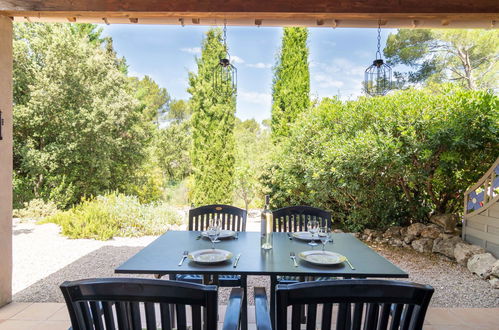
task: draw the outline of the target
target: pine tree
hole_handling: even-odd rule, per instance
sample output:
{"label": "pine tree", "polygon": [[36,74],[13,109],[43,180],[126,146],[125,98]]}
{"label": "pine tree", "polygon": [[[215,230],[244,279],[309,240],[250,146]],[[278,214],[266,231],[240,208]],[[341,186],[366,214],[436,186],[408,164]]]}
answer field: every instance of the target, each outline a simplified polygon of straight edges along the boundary
{"label": "pine tree", "polygon": [[307,45],[308,32],[306,28],[290,27],[292,28],[285,28],[283,37],[281,50],[274,68],[273,89],[272,119],[271,124],[273,141],[275,142],[289,135],[290,124],[294,122],[300,112],[304,111],[310,104],[310,76],[308,64],[308,57],[309,51]]}
{"label": "pine tree", "polygon": [[190,201],[195,205],[219,203],[224,204],[231,203],[233,195],[234,157],[235,96],[220,95],[213,87],[213,70],[218,65],[219,59],[225,57],[225,53],[220,29],[210,29],[203,41],[201,57],[197,59],[198,73],[189,73],[189,81],[190,85],[188,92],[192,95],[191,99],[192,115],[192,135],[193,143],[191,151],[192,167],[192,184],[190,192]]}

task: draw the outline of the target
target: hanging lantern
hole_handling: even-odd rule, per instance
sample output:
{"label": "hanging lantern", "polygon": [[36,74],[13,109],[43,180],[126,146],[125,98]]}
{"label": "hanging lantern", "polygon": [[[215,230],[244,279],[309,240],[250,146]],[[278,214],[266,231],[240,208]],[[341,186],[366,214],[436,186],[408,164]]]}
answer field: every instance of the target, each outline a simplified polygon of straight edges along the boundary
{"label": "hanging lantern", "polygon": [[381,22],[379,22],[378,27],[378,39],[376,57],[372,65],[368,67],[365,71],[364,89],[367,94],[373,96],[381,96],[386,94],[392,87],[392,68],[381,59],[380,45],[381,35],[380,37],[381,29]]}
{"label": "hanging lantern", "polygon": [[216,93],[223,96],[229,97],[235,95],[237,92],[237,69],[230,61],[230,57],[226,43],[227,38],[226,33],[227,29],[226,26],[226,22],[224,22],[223,38],[224,50],[226,57],[220,59],[218,64],[213,70],[213,86]]}

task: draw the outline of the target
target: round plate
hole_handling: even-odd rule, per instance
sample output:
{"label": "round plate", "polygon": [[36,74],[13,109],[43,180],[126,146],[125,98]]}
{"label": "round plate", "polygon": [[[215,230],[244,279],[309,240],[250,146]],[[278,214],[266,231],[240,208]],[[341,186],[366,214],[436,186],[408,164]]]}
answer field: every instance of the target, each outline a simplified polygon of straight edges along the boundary
{"label": "round plate", "polygon": [[334,265],[342,263],[346,261],[346,257],[340,254],[334,252],[326,251],[304,251],[297,254],[301,259],[316,265]]}
{"label": "round plate", "polygon": [[231,259],[233,255],[229,251],[218,249],[205,249],[201,250],[198,250],[191,253],[187,257],[195,262],[203,264],[211,264],[223,262]]}
{"label": "round plate", "polygon": [[[225,239],[230,238],[235,236],[236,232],[231,230],[221,230],[218,238],[221,239]],[[204,238],[208,238],[207,231],[203,231],[201,234]]]}
{"label": "round plate", "polygon": [[295,232],[291,235],[295,238],[302,240],[310,241],[313,240],[319,240],[319,238],[316,234],[312,239],[312,235],[308,232]]}

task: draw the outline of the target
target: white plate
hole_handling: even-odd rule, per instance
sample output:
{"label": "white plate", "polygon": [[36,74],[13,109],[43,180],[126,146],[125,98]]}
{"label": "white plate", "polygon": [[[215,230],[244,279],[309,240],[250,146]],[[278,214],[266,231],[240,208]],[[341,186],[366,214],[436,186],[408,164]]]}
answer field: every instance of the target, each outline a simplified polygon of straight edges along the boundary
{"label": "white plate", "polygon": [[[220,234],[218,238],[220,239],[224,239],[228,238],[233,237],[235,236],[236,232],[231,230],[221,230]],[[208,238],[208,236],[207,231],[203,231],[201,234],[203,237]]]}
{"label": "white plate", "polygon": [[316,265],[334,265],[342,263],[346,261],[346,257],[340,254],[333,252],[327,251],[323,251],[317,250],[319,251],[304,251],[299,253],[298,255],[301,259]]}
{"label": "white plate", "polygon": [[195,251],[188,255],[189,259],[195,262],[203,264],[211,264],[223,262],[231,259],[233,255],[229,251],[218,249],[205,249],[201,250]]}
{"label": "white plate", "polygon": [[310,241],[313,240],[319,240],[319,239],[318,235],[314,235],[313,239],[312,236],[309,232],[295,232],[291,235],[295,238],[302,240]]}

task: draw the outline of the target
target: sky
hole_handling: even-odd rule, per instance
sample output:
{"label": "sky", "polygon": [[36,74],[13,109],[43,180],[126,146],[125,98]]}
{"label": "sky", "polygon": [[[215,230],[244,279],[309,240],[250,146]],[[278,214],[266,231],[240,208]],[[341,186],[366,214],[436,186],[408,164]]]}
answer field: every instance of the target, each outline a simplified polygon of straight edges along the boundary
{"label": "sky", "polygon": [[[120,57],[125,57],[129,68],[129,75],[140,77],[147,75],[154,79],[160,86],[165,88],[173,99],[187,99],[191,96],[187,93],[189,71],[196,71],[195,57],[200,55],[200,49],[204,33],[210,28],[198,26],[133,25],[103,25],[104,35],[112,37],[114,47]],[[353,99],[361,95],[361,84],[364,78],[364,71],[374,61],[377,44],[377,29],[354,29],[310,28],[308,43],[310,51],[309,58],[311,82],[311,98],[319,98],[337,96],[344,100]],[[271,107],[272,70],[281,42],[282,28],[264,27],[236,27],[228,26],[227,31],[227,42],[232,63],[238,68],[238,86],[236,116],[243,120],[255,118],[259,122],[270,117]],[[383,29],[381,35],[383,49],[388,34],[396,30]]]}

